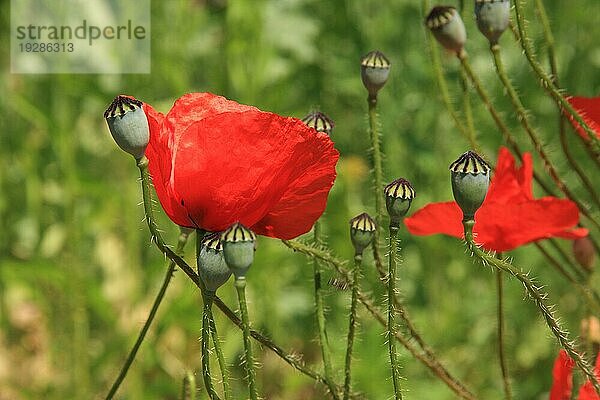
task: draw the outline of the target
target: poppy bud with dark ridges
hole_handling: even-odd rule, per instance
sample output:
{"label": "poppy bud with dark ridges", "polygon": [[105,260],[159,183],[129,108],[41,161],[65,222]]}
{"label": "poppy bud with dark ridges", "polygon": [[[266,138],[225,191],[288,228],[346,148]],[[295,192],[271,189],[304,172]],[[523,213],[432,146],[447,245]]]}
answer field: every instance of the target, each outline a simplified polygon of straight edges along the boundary
{"label": "poppy bud with dark ridges", "polygon": [[463,212],[463,221],[474,220],[474,215],[485,199],[488,189],[490,181],[490,167],[481,156],[472,151],[467,151],[450,165],[452,189],[455,200]]}
{"label": "poppy bud with dark ridges", "polygon": [[386,199],[386,206],[390,219],[390,226],[398,227],[401,220],[409,210],[412,200],[416,196],[414,189],[408,180],[403,178],[399,178],[390,183],[384,188],[384,192]]}
{"label": "poppy bud with dark ridges", "polygon": [[321,112],[317,111],[313,111],[303,118],[302,121],[304,124],[314,129],[318,132],[324,132],[330,136],[335,125],[333,121],[325,114]]}
{"label": "poppy bud with dark ridges", "polygon": [[593,266],[595,261],[596,253],[594,246],[588,235],[584,237],[575,239],[572,245],[573,254],[576,260],[583,268],[589,272],[593,271]]}
{"label": "poppy bud with dark ridges", "polygon": [[350,220],[350,234],[351,240],[355,249],[355,255],[362,255],[364,249],[370,245],[375,235],[376,225],[375,221],[366,213],[363,213]]}
{"label": "poppy bud with dark ridges", "polygon": [[121,149],[138,159],[142,157],[148,144],[150,135],[147,118],[142,107],[143,103],[131,97],[123,95],[118,95],[112,102],[104,113],[111,135]]}
{"label": "poppy bud with dark ridges", "polygon": [[464,24],[458,12],[454,7],[448,6],[435,6],[427,16],[425,22],[426,26],[430,29],[434,36],[443,47],[458,54],[462,51],[467,38]]}
{"label": "poppy bud with dark ridges", "polygon": [[369,94],[369,98],[376,98],[379,90],[384,86],[388,79],[390,71],[391,64],[387,57],[380,51],[371,51],[361,59],[361,75],[362,81]]}
{"label": "poppy bud with dark ridges", "polygon": [[228,280],[232,273],[226,262],[224,257],[222,244],[220,238],[221,233],[212,233],[205,236],[202,241],[197,261],[199,278],[200,278],[209,292],[214,292]]}
{"label": "poppy bud with dark ridges", "polygon": [[486,37],[492,45],[496,44],[502,34],[508,27],[510,18],[510,0],[475,0],[475,14],[478,28]]}
{"label": "poppy bud with dark ridges", "polygon": [[223,252],[226,263],[233,273],[236,279],[241,277],[245,277],[248,269],[252,263],[254,258],[256,235],[249,229],[238,222],[236,222],[221,234],[221,241],[223,248]]}

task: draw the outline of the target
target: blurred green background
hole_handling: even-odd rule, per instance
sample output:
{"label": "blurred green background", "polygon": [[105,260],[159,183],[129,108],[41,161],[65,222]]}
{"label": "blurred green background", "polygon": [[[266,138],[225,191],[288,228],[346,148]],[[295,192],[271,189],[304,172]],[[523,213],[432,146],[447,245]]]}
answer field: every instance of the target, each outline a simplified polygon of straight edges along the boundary
{"label": "blurred green background", "polygon": [[[418,194],[412,211],[428,203],[452,199],[446,166],[467,148],[442,104],[431,66],[420,1],[282,0],[172,0],[152,2],[152,73],[148,75],[14,75],[9,72],[7,28],[0,31],[2,55],[0,145],[0,399],[101,399],[114,379],[147,314],[166,267],[164,257],[151,245],[142,212],[138,173],[132,158],[115,147],[101,114],[116,94],[127,93],[145,101],[166,113],[175,99],[187,92],[208,91],[279,114],[301,117],[315,107],[325,112],[337,123],[332,137],[342,155],[324,221],[330,247],[343,259],[351,259],[347,220],[365,210],[373,213],[369,167],[365,91],[359,79],[359,57],[374,49],[382,50],[392,62],[391,79],[379,95],[386,181],[402,176],[411,180]],[[412,237],[402,230],[401,292],[418,328],[446,366],[482,399],[503,399],[496,349],[495,281],[493,274],[470,261],[460,240],[440,236]],[[276,240],[260,238],[256,261],[249,274],[250,315],[255,326],[285,348],[300,353],[313,369],[322,369],[312,306],[312,268],[304,257],[293,253]],[[118,396],[124,399],[177,399],[185,371],[200,371],[201,296],[183,274],[177,273],[153,326]],[[551,384],[551,367],[558,348],[517,281],[506,284],[508,362],[516,399],[545,399]],[[561,83],[570,93],[592,96],[600,94],[599,0],[545,0],[556,39]],[[507,67],[548,146],[552,158],[577,193],[584,193],[560,152],[555,104],[544,96],[511,34],[501,38]],[[356,389],[370,399],[390,398],[391,385],[382,328],[361,309],[354,375]],[[260,391],[268,399],[325,399],[324,390],[266,350],[260,353]],[[576,334],[584,311],[579,296],[530,245],[513,253],[516,263],[532,270],[546,285],[564,323]],[[486,41],[475,28],[472,2],[465,2],[463,17],[470,37],[467,47],[472,63],[524,148],[531,149],[495,76]],[[408,399],[452,399],[456,397],[403,349],[400,353]],[[330,289],[326,297],[328,326],[338,378],[342,377],[349,293]],[[241,333],[217,312],[217,322],[235,378],[236,398],[246,396],[239,361],[242,350]],[[487,157],[494,161],[501,141],[494,123],[473,93],[476,128]],[[455,105],[461,105],[460,77],[457,60],[441,51]],[[364,285],[382,307],[384,293],[367,256]],[[535,47],[545,64],[546,51],[532,3],[526,6]],[[159,218],[167,240],[174,244],[178,233],[161,211]],[[219,292],[235,308],[234,290],[230,282]],[[9,1],[1,1],[2,25],[9,26]],[[592,163],[586,165],[595,183],[600,175]],[[574,153],[585,155],[572,133]],[[336,275],[328,269],[325,279]]]}

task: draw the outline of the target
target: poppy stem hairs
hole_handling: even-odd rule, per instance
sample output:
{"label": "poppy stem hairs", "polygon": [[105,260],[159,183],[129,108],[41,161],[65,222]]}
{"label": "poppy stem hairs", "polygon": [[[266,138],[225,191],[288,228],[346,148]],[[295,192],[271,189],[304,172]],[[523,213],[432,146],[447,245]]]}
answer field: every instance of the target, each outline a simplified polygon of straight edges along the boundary
{"label": "poppy stem hairs", "polygon": [[208,293],[203,293],[203,298],[204,304],[203,311],[201,336],[202,368],[203,381],[207,392],[211,400],[221,400],[217,393],[212,382],[212,378],[210,370],[210,332],[212,329],[210,321],[211,310],[214,294]]}

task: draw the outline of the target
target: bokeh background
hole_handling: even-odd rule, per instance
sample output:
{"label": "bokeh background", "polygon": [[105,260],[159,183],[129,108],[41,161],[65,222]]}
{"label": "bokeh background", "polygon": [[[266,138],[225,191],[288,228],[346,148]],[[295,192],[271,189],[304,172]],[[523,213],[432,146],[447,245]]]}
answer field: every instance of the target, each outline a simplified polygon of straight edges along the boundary
{"label": "bokeh background", "polygon": [[[0,400],[103,398],[145,318],[166,268],[164,257],[151,245],[143,219],[138,173],[132,158],[115,147],[101,114],[116,94],[127,93],[145,101],[166,113],[176,98],[191,91],[209,91],[280,114],[301,117],[317,107],[337,122],[332,137],[342,155],[324,221],[330,247],[344,260],[352,257],[347,220],[362,211],[374,212],[370,179],[365,92],[359,76],[359,58],[372,49],[382,50],[392,62],[391,79],[379,95],[386,181],[402,176],[412,181],[418,194],[413,211],[432,201],[451,200],[447,165],[468,147],[444,109],[431,66],[421,2],[417,0],[239,0],[171,1],[152,2],[152,73],[148,75],[10,75],[7,28],[0,30],[2,55],[0,143]],[[401,292],[419,330],[447,367],[482,399],[503,399],[496,349],[495,281],[492,272],[471,262],[460,240],[440,236],[412,237],[402,230]],[[256,261],[249,274],[250,315],[255,326],[285,348],[300,353],[313,368],[321,369],[312,301],[312,266],[303,256],[294,254],[278,241],[260,237]],[[183,274],[177,273],[155,322],[118,396],[123,399],[177,399],[185,371],[200,371],[201,296]],[[599,0],[544,0],[556,39],[561,83],[570,93],[591,96],[600,94]],[[517,281],[507,283],[507,353],[516,399],[546,399],[551,382],[551,367],[558,348]],[[556,108],[544,94],[510,33],[501,38],[507,67],[548,146],[550,154],[576,192],[583,193],[559,150]],[[386,399],[392,394],[382,328],[362,310],[354,371],[356,389],[370,399]],[[446,2],[464,9],[470,59],[523,148],[531,149],[496,78],[486,41],[477,30],[473,16],[473,2]],[[261,391],[267,399],[325,399],[324,390],[267,351],[259,352]],[[530,245],[510,254],[546,284],[565,324],[576,334],[585,309],[579,296]],[[408,399],[454,399],[454,395],[404,350],[399,351]],[[349,293],[331,289],[326,294],[328,328],[338,377],[342,376]],[[242,350],[241,333],[217,312],[217,322],[235,378],[236,398],[246,396],[239,361]],[[494,161],[502,139],[489,116],[473,92],[472,97],[477,130],[487,158]],[[461,85],[457,59],[440,52],[456,107],[461,107]],[[528,3],[527,15],[538,56],[546,62],[546,52],[537,15]],[[383,307],[383,292],[368,256],[364,284]],[[175,244],[178,231],[161,212],[159,218],[167,239]],[[231,281],[220,292],[228,304],[236,305]],[[9,26],[9,1],[0,1],[2,26]],[[583,159],[584,153],[572,132],[573,151]],[[589,176],[597,183],[600,173],[588,162]],[[185,257],[193,263],[191,245]],[[569,252],[571,243],[560,242]],[[336,276],[328,269],[325,279]]]}

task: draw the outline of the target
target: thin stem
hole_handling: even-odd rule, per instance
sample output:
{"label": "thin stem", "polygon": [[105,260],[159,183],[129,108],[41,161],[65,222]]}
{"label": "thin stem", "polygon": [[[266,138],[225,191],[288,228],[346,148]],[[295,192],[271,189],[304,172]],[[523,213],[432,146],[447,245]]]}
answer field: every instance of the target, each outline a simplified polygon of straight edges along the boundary
{"label": "thin stem", "polygon": [[394,300],[396,293],[396,274],[397,264],[396,260],[398,247],[397,238],[399,230],[397,226],[390,226],[389,230],[390,236],[389,242],[390,248],[389,259],[387,304],[388,304],[388,327],[387,337],[394,392],[396,400],[402,400],[400,380],[401,378],[397,358],[395,337],[397,331],[397,327],[395,319],[396,311],[394,305]]}
{"label": "thin stem", "polygon": [[559,254],[565,263],[570,266],[571,270],[575,273],[579,281],[586,281],[586,276],[590,273],[581,267],[578,263],[574,261],[560,245],[556,239],[550,237],[547,241]]}
{"label": "thin stem", "polygon": [[553,82],[551,78],[543,69],[539,63],[535,58],[529,37],[526,30],[521,0],[517,0],[514,7],[516,16],[517,27],[519,32],[521,46],[529,63],[536,74],[540,78],[542,88],[546,90],[561,107],[567,111],[584,130],[588,137],[588,141],[583,141],[593,149],[594,157],[600,157],[600,141],[597,137],[595,132],[589,127],[581,116],[569,103],[560,92],[560,90]]}
{"label": "thin stem", "polygon": [[196,384],[195,377],[193,373],[189,371],[187,371],[183,379],[182,384],[182,389],[180,399],[183,400],[195,400],[196,396]]}
{"label": "thin stem", "polygon": [[553,307],[547,304],[547,294],[543,293],[528,275],[508,262],[500,260],[480,249],[474,240],[473,232],[473,228],[475,221],[471,220],[463,221],[466,244],[473,255],[477,257],[485,265],[491,265],[500,271],[504,272],[517,278],[523,285],[528,295],[538,308],[544,319],[547,325],[561,346],[575,362],[581,370],[591,382],[596,392],[600,395],[600,385],[589,363],[576,349],[572,341],[569,339],[568,334],[560,325],[556,317],[554,316]]}
{"label": "thin stem", "polygon": [[[512,105],[516,112],[519,120],[521,124],[527,133],[535,149],[541,158],[545,168],[561,192],[563,192],[566,196],[577,204],[579,209],[585,214],[588,213],[586,208],[575,196],[566,185],[543,148],[543,145],[537,133],[530,123],[528,115],[520,99],[505,70],[502,60],[500,46],[496,44],[490,47],[498,75],[508,94]],[[588,218],[592,218],[588,214]],[[600,206],[600,201],[597,205]]]}
{"label": "thin stem", "polygon": [[347,345],[345,361],[345,370],[344,392],[343,399],[348,400],[350,392],[351,382],[351,368],[352,356],[356,324],[357,302],[361,272],[362,254],[356,254],[354,258],[355,263],[352,273],[352,286],[351,305],[349,319],[349,326],[347,338]]}
{"label": "thin stem", "polygon": [[512,400],[512,393],[508,368],[505,356],[504,343],[504,317],[503,294],[503,276],[500,272],[496,274],[497,294],[497,319],[498,317],[497,326],[498,350],[499,359],[503,382],[505,397],[508,400]]}
{"label": "thin stem", "polygon": [[[174,262],[170,261],[161,286],[157,294],[147,318],[137,337],[136,341],[130,351],[126,360],[121,369],[119,374],[110,389],[106,397],[107,400],[109,400],[113,398],[127,374],[148,331],[154,319],[158,309],[163,299],[168,287],[176,267]],[[189,233],[181,232],[178,241],[176,252],[181,253],[187,242]]]}
{"label": "thin stem", "polygon": [[258,400],[258,393],[256,385],[256,379],[254,365],[254,361],[250,337],[250,332],[248,312],[245,293],[246,281],[245,277],[236,277],[235,286],[237,292],[242,320],[245,357],[245,365],[249,388],[249,392],[251,400]]}
{"label": "thin stem", "polygon": [[210,333],[211,329],[210,324],[210,309],[212,306],[213,298],[213,294],[209,293],[204,293],[203,298],[204,302],[202,322],[202,332],[201,336],[202,340],[201,346],[202,358],[202,373],[205,386],[210,399],[213,400],[220,400],[220,399],[213,385],[210,369]]}
{"label": "thin stem", "polygon": [[208,315],[210,326],[210,330],[212,339],[220,370],[222,378],[223,390],[225,399],[228,400],[232,399],[231,386],[230,386],[228,370],[223,351],[222,350],[220,340],[218,334],[216,325],[212,311],[212,303],[208,310]]}
{"label": "thin stem", "polygon": [[471,149],[479,152],[480,150],[478,147],[476,140],[476,134],[473,117],[470,96],[469,88],[469,84],[468,78],[464,70],[461,70],[461,84],[463,92],[463,108],[467,125],[468,137]]}

